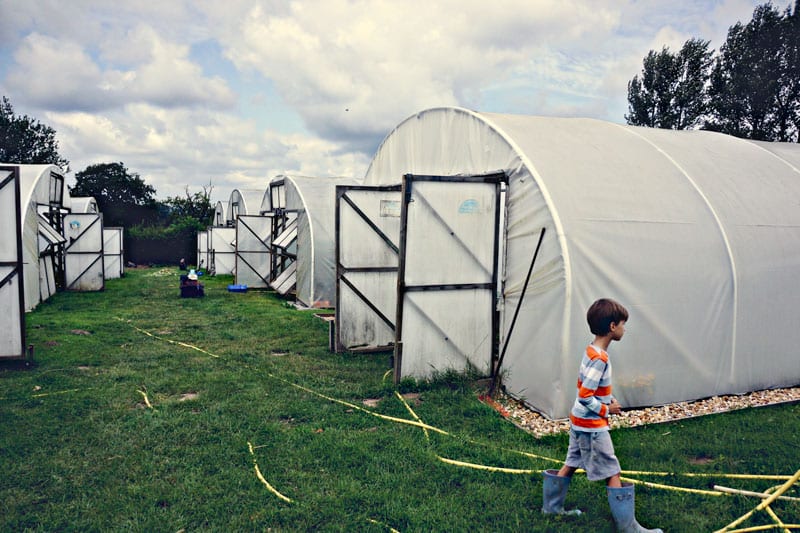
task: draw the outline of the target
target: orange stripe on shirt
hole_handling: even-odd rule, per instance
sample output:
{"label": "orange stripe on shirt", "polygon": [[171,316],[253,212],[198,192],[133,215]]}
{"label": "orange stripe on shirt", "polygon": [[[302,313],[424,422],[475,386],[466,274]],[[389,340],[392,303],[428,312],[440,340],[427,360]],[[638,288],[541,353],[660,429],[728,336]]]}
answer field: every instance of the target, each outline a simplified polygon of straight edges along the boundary
{"label": "orange stripe on shirt", "polygon": [[593,390],[592,389],[584,388],[581,380],[578,380],[577,384],[579,397],[584,398],[594,396],[602,397],[611,395],[612,391],[612,386],[599,387]]}
{"label": "orange stripe on shirt", "polygon": [[578,427],[591,428],[589,429],[606,427],[610,424],[606,418],[596,419],[586,419],[575,417],[574,415],[570,415],[570,419],[572,424]]}
{"label": "orange stripe on shirt", "polygon": [[608,354],[604,352],[597,351],[595,347],[590,344],[587,348],[586,353],[590,360],[594,360],[600,358],[604,363],[608,363]]}

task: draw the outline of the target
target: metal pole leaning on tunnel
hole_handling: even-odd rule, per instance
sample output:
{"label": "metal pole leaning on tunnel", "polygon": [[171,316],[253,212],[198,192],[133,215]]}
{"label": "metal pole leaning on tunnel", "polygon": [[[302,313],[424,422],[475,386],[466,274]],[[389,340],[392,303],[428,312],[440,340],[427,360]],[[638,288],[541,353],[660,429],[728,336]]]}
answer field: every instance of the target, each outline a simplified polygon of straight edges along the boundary
{"label": "metal pole leaning on tunnel", "polygon": [[520,297],[515,310],[503,348],[495,366],[494,365],[489,395],[494,398],[499,382],[500,371],[511,336],[513,332],[530,279],[538,256],[546,229],[542,227],[539,237],[527,274]]}

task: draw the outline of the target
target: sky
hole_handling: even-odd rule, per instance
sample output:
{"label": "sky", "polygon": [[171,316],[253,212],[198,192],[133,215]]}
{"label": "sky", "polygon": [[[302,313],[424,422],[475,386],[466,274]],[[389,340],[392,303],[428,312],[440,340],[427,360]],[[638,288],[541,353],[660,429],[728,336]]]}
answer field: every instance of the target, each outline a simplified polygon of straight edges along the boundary
{"label": "sky", "polygon": [[[741,0],[267,0],[0,0],[0,94],[9,98],[17,115],[29,115],[56,130],[60,154],[71,162],[67,182],[74,184],[74,175],[92,164],[120,162],[156,189],[159,200],[211,189],[212,201],[227,201],[232,189],[266,189],[270,179],[280,174],[362,177],[382,140],[404,119],[427,108],[456,105],[482,112],[595,118],[624,124],[627,107],[627,82],[640,72],[647,52],[665,47],[676,53],[688,38],[702,38],[719,50],[732,24],[750,21],[755,7],[766,2]],[[772,2],[783,11],[789,0]]]}

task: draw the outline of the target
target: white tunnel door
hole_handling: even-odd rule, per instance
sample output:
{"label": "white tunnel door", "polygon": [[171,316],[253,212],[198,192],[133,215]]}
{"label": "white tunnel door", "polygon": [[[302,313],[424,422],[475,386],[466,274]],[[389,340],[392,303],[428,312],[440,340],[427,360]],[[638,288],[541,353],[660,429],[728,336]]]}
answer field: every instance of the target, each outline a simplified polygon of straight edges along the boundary
{"label": "white tunnel door", "polygon": [[270,244],[272,225],[272,218],[268,216],[246,215],[239,215],[236,220],[235,282],[242,285],[246,285],[250,288],[268,288],[270,280],[271,260],[271,249]]}
{"label": "white tunnel door", "polygon": [[473,369],[482,375],[489,376],[496,355],[499,323],[496,303],[502,202],[501,185],[507,180],[503,172],[475,176],[404,176],[401,208],[400,261],[398,276],[398,297],[394,363],[396,382],[407,376],[425,379],[439,372]]}
{"label": "white tunnel door", "polygon": [[399,229],[400,225],[400,185],[380,186],[368,186],[338,185],[336,189],[336,226],[335,231],[336,265],[336,350],[389,350],[394,341],[397,286]]}
{"label": "white tunnel door", "polygon": [[95,213],[70,213],[65,215],[64,222],[64,232],[68,242],[65,250],[66,258],[65,262],[66,286],[67,290],[88,291],[98,291],[104,289],[104,253],[103,244],[104,240],[103,231],[102,215]]}
{"label": "white tunnel door", "polygon": [[21,222],[20,189],[19,166],[2,166],[0,170],[0,225],[3,229],[3,233],[0,237],[0,307],[3,311],[0,315],[0,358],[23,358],[25,354],[25,318],[22,229]]}

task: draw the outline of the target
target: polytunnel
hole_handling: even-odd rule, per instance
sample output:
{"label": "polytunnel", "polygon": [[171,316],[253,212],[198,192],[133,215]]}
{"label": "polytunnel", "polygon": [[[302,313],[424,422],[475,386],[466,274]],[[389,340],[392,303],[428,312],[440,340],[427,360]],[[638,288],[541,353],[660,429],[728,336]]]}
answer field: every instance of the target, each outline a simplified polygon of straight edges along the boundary
{"label": "polytunnel", "polygon": [[22,228],[23,263],[25,299],[25,310],[31,310],[48,298],[64,285],[64,247],[67,239],[63,236],[62,219],[64,208],[64,174],[56,165],[19,165],[21,218]]}
{"label": "polytunnel", "polygon": [[[296,299],[305,306],[312,308],[329,308],[335,306],[336,280],[334,237],[336,185],[351,185],[357,183],[353,178],[335,177],[312,177],[292,175],[282,176],[284,189],[280,194],[285,195],[285,212],[292,215],[294,230],[283,233],[275,239],[282,242],[281,246],[287,250],[295,250],[294,274],[288,277],[295,290]],[[291,267],[283,272],[291,272]]]}
{"label": "polytunnel", "polygon": [[231,193],[228,201],[226,213],[227,226],[234,226],[236,220],[239,215],[259,215],[261,203],[264,193],[264,189],[234,189]]}
{"label": "polytunnel", "polygon": [[72,212],[79,213],[99,213],[100,211],[97,201],[94,197],[71,197],[70,195],[68,202],[65,200],[65,207],[69,208]]}
{"label": "polytunnel", "polygon": [[[459,108],[437,108],[419,112],[399,124],[383,141],[366,172],[365,186],[403,185],[400,203],[399,263],[395,352],[396,376],[427,377],[438,370],[473,368],[500,376],[507,392],[550,417],[566,417],[574,398],[577,367],[586,344],[592,340],[584,315],[596,298],[616,298],[631,311],[624,339],[610,347],[616,396],[625,407],[647,406],[800,384],[796,352],[800,339],[798,310],[800,259],[800,145],[754,142],[707,131],[675,131],[628,126],[591,119],[525,116],[474,112]],[[497,236],[485,230],[495,218],[501,220]],[[476,297],[473,293],[496,290],[500,298]],[[497,320],[497,343],[485,322]],[[480,275],[469,281],[460,273],[473,270]],[[498,284],[491,290],[491,270],[496,269]],[[490,248],[500,255],[493,267]],[[477,328],[486,333],[477,337],[468,330]],[[478,187],[481,180],[493,190]]]}
{"label": "polytunnel", "polygon": [[214,227],[225,227],[227,220],[226,211],[227,207],[227,203],[220,200],[215,205],[213,224]]}

